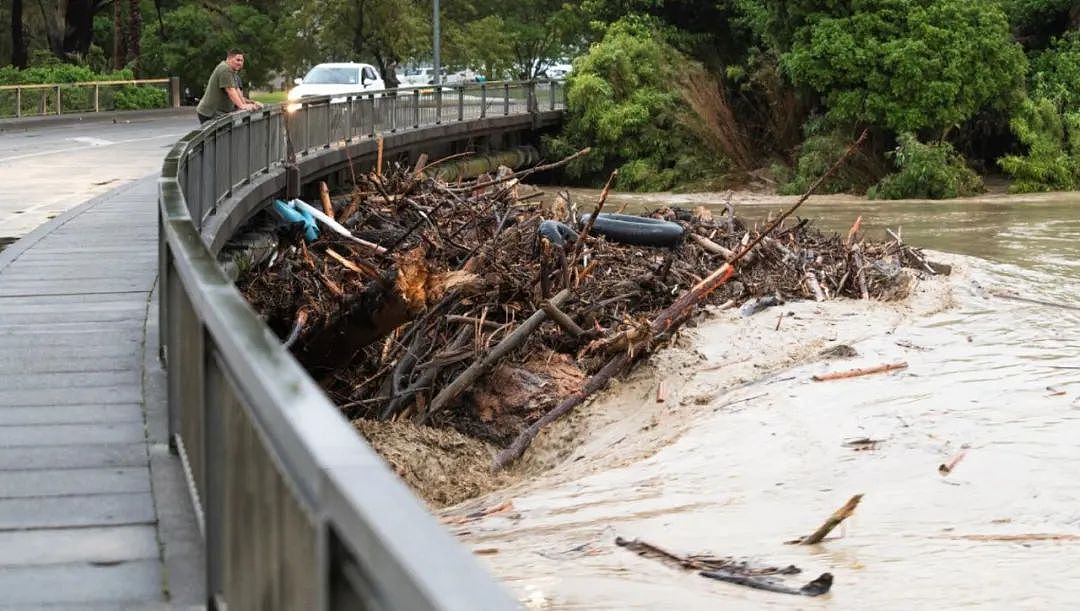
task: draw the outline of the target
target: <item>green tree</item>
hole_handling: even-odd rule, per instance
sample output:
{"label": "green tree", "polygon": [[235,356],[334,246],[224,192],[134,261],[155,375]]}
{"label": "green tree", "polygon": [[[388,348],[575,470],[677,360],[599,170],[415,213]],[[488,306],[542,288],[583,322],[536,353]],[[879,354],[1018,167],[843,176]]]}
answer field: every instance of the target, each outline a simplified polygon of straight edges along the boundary
{"label": "green tree", "polygon": [[687,108],[673,85],[678,75],[678,66],[688,60],[658,36],[654,22],[637,19],[624,19],[612,25],[602,40],[575,62],[575,69],[568,82],[567,96],[569,120],[563,135],[549,142],[551,153],[560,155],[585,146],[593,146],[593,152],[567,168],[571,175],[601,181],[608,170],[619,168],[619,188],[637,190],[663,190],[699,177],[715,166],[693,156],[698,149],[683,121]]}
{"label": "green tree", "polygon": [[[771,13],[770,30],[772,38],[785,47],[780,61],[794,82],[811,88],[824,99],[829,116],[837,122],[878,125],[895,132],[916,132],[935,138],[974,115],[981,107],[1009,102],[1021,88],[1027,63],[1019,46],[1012,41],[1005,15],[996,4],[971,3],[967,0],[857,0],[822,3],[799,0],[790,2],[770,0]],[[788,14],[776,9],[784,5],[793,8]]]}
{"label": "green tree", "polygon": [[430,11],[414,0],[327,0],[323,2],[311,2],[304,0],[294,0],[282,31],[286,51],[284,68],[290,73],[298,73],[312,64],[330,61],[370,61],[377,65],[383,78],[389,83],[397,82],[393,75],[397,65],[408,59],[420,56],[423,49],[430,50],[431,30]]}
{"label": "green tree", "polygon": [[142,42],[142,56],[143,68],[146,73],[179,76],[183,87],[189,89],[195,95],[200,95],[212,70],[224,58],[228,48],[237,47],[246,52],[243,76],[246,84],[260,86],[268,80],[271,72],[281,64],[280,47],[264,43],[276,39],[276,31],[270,17],[249,5],[230,5],[220,11],[212,11],[200,5],[186,4],[165,14],[161,21],[149,24]]}

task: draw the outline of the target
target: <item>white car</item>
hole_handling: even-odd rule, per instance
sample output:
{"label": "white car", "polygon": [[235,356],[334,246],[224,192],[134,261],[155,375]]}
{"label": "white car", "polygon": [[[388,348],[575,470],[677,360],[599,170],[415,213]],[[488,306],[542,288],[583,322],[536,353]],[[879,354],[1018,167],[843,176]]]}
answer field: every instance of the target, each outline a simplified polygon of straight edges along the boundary
{"label": "white car", "polygon": [[[433,67],[427,66],[423,67],[405,69],[403,76],[399,76],[399,85],[402,87],[412,87],[429,85],[433,83],[435,71]],[[445,67],[439,69],[444,83],[447,77],[447,72]]]}
{"label": "white car", "polygon": [[572,65],[567,63],[561,63],[559,64],[555,64],[547,68],[544,72],[544,77],[554,80],[564,80],[572,70]]}
{"label": "white car", "polygon": [[[304,98],[329,95],[359,93],[385,89],[385,83],[373,65],[362,63],[322,63],[312,68],[302,79],[298,78],[295,82],[297,86],[290,90],[287,97],[290,102],[296,102]],[[331,101],[339,101],[344,98],[336,98]]]}

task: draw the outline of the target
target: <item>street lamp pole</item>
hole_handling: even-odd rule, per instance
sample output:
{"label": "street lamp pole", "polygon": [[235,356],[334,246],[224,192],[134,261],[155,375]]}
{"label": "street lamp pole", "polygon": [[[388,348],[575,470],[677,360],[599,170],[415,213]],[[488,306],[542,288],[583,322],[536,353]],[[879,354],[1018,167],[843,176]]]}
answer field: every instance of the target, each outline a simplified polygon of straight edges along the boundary
{"label": "street lamp pole", "polygon": [[434,41],[433,56],[433,67],[434,69],[433,82],[436,86],[441,84],[440,51],[441,42],[440,29],[440,4],[439,0],[433,0],[433,37]]}

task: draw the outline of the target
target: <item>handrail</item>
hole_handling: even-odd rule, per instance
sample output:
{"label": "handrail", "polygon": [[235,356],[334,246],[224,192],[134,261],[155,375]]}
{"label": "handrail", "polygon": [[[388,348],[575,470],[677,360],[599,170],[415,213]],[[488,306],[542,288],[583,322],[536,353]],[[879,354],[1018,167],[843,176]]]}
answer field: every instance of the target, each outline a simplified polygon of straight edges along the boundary
{"label": "handrail", "polygon": [[158,78],[156,79],[132,79],[101,81],[77,81],[69,82],[24,84],[6,85],[0,85],[0,91],[9,90],[43,88],[54,89],[59,86],[65,87],[72,86],[81,86],[122,85],[145,85],[168,84],[172,80],[169,78]]}
{"label": "handrail", "polygon": [[[486,98],[487,90],[472,86],[445,87],[430,96],[413,90],[368,92],[303,100],[294,114],[278,106],[219,118],[180,140],[165,159],[159,184],[160,305],[163,361],[167,369],[170,441],[183,460],[206,541],[207,585],[212,609],[377,609],[411,611],[483,611],[519,608],[497,583],[445,532],[351,426],[249,306],[215,260],[209,234],[211,222],[235,216],[237,222],[287,184],[286,175],[302,164],[327,168],[350,147],[367,146],[375,134],[438,128],[444,121],[486,123],[489,109],[526,118],[563,107],[561,86],[532,83],[499,84],[499,97]],[[543,109],[536,101],[543,86],[551,89]]]}
{"label": "handrail", "polygon": [[[166,86],[167,97],[165,102],[167,106],[174,108],[179,107],[181,102],[179,77],[170,78],[63,82],[59,83],[0,85],[0,94],[5,98],[0,105],[0,117],[14,117],[56,115],[79,112],[100,112],[110,109],[108,92],[111,88],[132,86],[143,87]],[[106,94],[104,103],[102,99],[103,88]],[[76,96],[76,103],[71,101],[71,96]]]}

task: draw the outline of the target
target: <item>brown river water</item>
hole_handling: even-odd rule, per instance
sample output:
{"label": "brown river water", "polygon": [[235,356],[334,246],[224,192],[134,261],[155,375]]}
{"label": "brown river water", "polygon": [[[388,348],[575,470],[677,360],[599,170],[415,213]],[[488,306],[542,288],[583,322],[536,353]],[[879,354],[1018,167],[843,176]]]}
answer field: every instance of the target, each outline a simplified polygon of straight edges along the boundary
{"label": "brown river water", "polygon": [[[748,384],[730,384],[704,407],[685,412],[681,431],[648,455],[614,464],[603,459],[603,441],[544,476],[494,495],[488,503],[512,499],[513,510],[458,529],[457,534],[529,608],[574,610],[823,609],[918,609],[929,608],[1058,609],[1080,604],[1080,566],[1068,559],[1080,553],[1080,193],[938,202],[873,202],[815,197],[797,212],[825,229],[845,232],[859,214],[867,237],[883,239],[883,227],[901,228],[905,243],[962,256],[954,259],[965,272],[952,279],[952,308],[860,331],[858,309],[836,314],[851,331],[858,358],[822,364],[820,359],[782,368]],[[791,582],[800,585],[828,570],[836,578],[831,593],[814,598],[773,593],[713,581],[637,556],[614,545],[615,536],[642,539],[676,553],[741,557],[776,566],[797,565],[804,571]],[[783,542],[812,531],[856,492],[865,495],[855,514],[820,545],[794,546]],[[725,345],[717,322],[697,328],[697,349],[709,363],[755,348]],[[880,364],[906,359],[909,368],[888,374],[819,383],[809,380],[812,373]],[[691,196],[633,196],[636,206],[717,204],[720,195],[699,194]],[[795,201],[778,197],[747,206],[735,199],[737,215],[749,219]],[[621,387],[627,411],[644,402],[640,388]],[[877,440],[875,448],[859,452],[844,443],[861,437]],[[965,456],[945,478],[937,467],[961,451]],[[1006,299],[993,294],[1004,289],[1047,304]],[[812,318],[833,310],[801,310]],[[761,314],[770,330],[777,315]]]}

